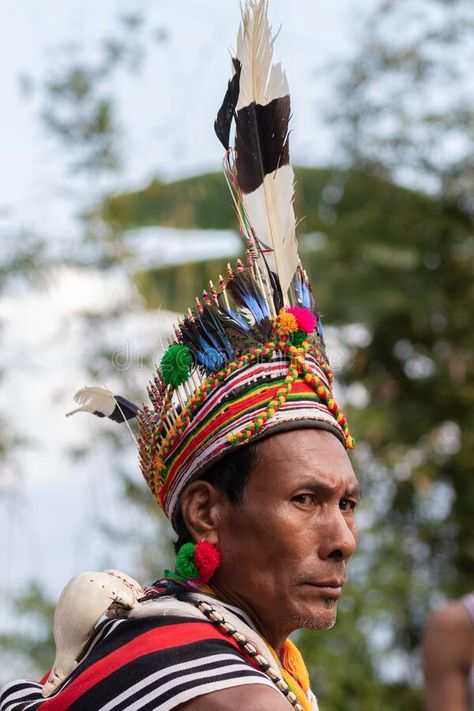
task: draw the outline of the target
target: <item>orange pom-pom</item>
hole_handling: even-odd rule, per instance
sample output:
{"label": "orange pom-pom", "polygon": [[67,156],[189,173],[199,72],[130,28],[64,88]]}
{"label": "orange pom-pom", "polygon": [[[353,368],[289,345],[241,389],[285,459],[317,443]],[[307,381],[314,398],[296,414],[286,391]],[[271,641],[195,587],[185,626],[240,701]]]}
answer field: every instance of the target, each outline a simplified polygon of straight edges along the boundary
{"label": "orange pom-pom", "polygon": [[296,317],[292,313],[288,313],[283,307],[279,312],[278,316],[274,321],[274,327],[276,332],[281,336],[290,334],[295,332],[298,328],[298,323]]}

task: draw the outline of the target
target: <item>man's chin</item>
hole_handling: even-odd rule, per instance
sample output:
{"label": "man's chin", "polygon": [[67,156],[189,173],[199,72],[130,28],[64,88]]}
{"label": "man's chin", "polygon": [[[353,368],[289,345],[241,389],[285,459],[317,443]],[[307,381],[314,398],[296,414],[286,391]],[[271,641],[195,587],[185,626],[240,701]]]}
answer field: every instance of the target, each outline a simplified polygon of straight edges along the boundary
{"label": "man's chin", "polygon": [[323,631],[331,629],[335,625],[337,616],[337,601],[329,599],[321,602],[316,608],[305,610],[299,610],[295,617],[295,623],[299,629],[307,629]]}

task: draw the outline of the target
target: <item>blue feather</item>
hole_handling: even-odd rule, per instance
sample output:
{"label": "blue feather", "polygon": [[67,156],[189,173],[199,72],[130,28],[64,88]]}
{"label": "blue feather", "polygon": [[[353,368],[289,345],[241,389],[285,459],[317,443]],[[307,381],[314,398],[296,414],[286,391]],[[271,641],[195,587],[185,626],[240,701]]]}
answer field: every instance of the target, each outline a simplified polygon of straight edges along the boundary
{"label": "blue feather", "polygon": [[313,310],[313,305],[312,294],[308,284],[304,280],[299,269],[294,275],[293,282],[293,286],[298,304],[303,307]]}
{"label": "blue feather", "polygon": [[226,362],[226,357],[220,350],[208,346],[203,348],[203,350],[196,351],[196,358],[199,364],[203,366],[207,371],[214,372],[222,368]]}
{"label": "blue feather", "polygon": [[247,270],[236,274],[229,282],[227,287],[233,299],[238,306],[247,308],[253,315],[257,324],[270,317],[270,313],[262,293]]}
{"label": "blue feather", "polygon": [[317,333],[324,342],[324,331],[323,327],[322,320],[319,314],[318,313],[317,324]]}
{"label": "blue feather", "polygon": [[264,301],[260,302],[250,294],[246,294],[242,296],[242,300],[245,306],[251,311],[254,316],[256,321],[259,322],[270,315]]}
{"label": "blue feather", "polygon": [[250,327],[248,323],[242,315],[238,312],[231,309],[224,308],[221,304],[221,308],[224,314],[230,318],[236,321],[241,328],[246,332],[250,332]]}

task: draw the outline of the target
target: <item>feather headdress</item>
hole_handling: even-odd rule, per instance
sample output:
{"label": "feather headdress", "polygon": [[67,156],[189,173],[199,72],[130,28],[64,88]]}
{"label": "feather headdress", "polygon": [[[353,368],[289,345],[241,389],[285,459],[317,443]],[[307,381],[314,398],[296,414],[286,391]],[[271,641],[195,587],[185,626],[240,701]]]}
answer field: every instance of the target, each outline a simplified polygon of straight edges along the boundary
{"label": "feather headdress", "polygon": [[[354,445],[347,423],[332,394],[332,376],[325,354],[321,321],[307,276],[298,259],[293,202],[294,176],[289,159],[290,98],[286,77],[280,65],[273,63],[273,39],[267,13],[268,0],[248,0],[243,12],[236,53],[232,61],[233,73],[215,123],[215,130],[225,149],[225,174],[246,246],[246,264],[238,260],[235,268],[227,265],[226,278],[219,276],[219,290],[212,283],[175,327],[175,338],[163,356],[153,381],[147,386],[151,405],[136,410],[139,423],[138,444],[142,471],[157,500],[171,519],[176,512],[182,488],[231,449],[283,429],[307,427],[324,428],[334,433],[348,449]],[[135,406],[109,394],[100,408],[95,405],[102,394],[86,390],[79,394],[79,410],[83,409],[113,416],[116,405],[128,414]]]}

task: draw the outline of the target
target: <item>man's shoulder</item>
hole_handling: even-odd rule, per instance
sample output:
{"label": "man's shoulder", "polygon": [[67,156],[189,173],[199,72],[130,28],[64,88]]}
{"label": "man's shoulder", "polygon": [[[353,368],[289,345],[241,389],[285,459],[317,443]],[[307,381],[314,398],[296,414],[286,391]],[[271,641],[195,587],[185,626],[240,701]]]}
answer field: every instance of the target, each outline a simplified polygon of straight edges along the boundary
{"label": "man's shoulder", "polygon": [[[99,627],[79,664],[68,677],[66,684],[47,700],[42,699],[40,685],[23,681],[6,690],[1,703],[8,705],[19,692],[29,701],[38,702],[38,709],[44,701],[52,708],[67,708],[76,703],[90,711],[119,703],[138,709],[150,707],[172,709],[199,699],[207,699],[206,704],[194,707],[208,710],[237,708],[244,698],[246,709],[270,709],[278,711],[280,694],[273,689],[270,680],[247,660],[240,649],[205,620],[168,615],[125,619],[105,622]],[[271,694],[262,695],[260,687]]]}
{"label": "man's shoulder", "polygon": [[235,648],[236,645],[223,635],[221,631],[205,619],[198,619],[176,614],[165,614],[111,621],[106,623],[97,630],[87,651],[85,657],[95,659],[106,656],[110,656],[119,649],[126,648],[130,659],[144,654],[148,655],[195,645],[194,650],[199,650],[199,643],[205,642],[210,643],[218,642]]}
{"label": "man's shoulder", "polygon": [[86,657],[72,675],[67,686],[59,693],[66,697],[73,696],[77,690],[90,709],[100,708],[114,701],[117,697],[138,708],[152,700],[157,708],[173,708],[204,694],[213,694],[227,688],[270,684],[269,680],[247,660],[238,646],[222,634],[216,627],[205,620],[168,615],[121,620],[105,625]]}
{"label": "man's shoulder", "polygon": [[445,605],[431,612],[427,621],[427,632],[432,635],[437,637],[441,636],[445,639],[455,641],[460,638],[458,636],[472,632],[472,624],[468,613],[462,600],[456,600]]}
{"label": "man's shoulder", "polygon": [[471,621],[462,601],[454,601],[439,608],[430,613],[423,637],[423,654],[425,670],[429,671],[431,669],[436,673],[451,667],[460,668],[468,668],[472,660],[472,645],[474,634]]}
{"label": "man's shoulder", "polygon": [[290,707],[289,703],[277,690],[264,685],[258,684],[259,685],[233,687],[225,689],[212,693],[199,696],[184,704],[177,707],[177,711],[234,711],[238,708],[245,708],[245,711],[287,711]]}

